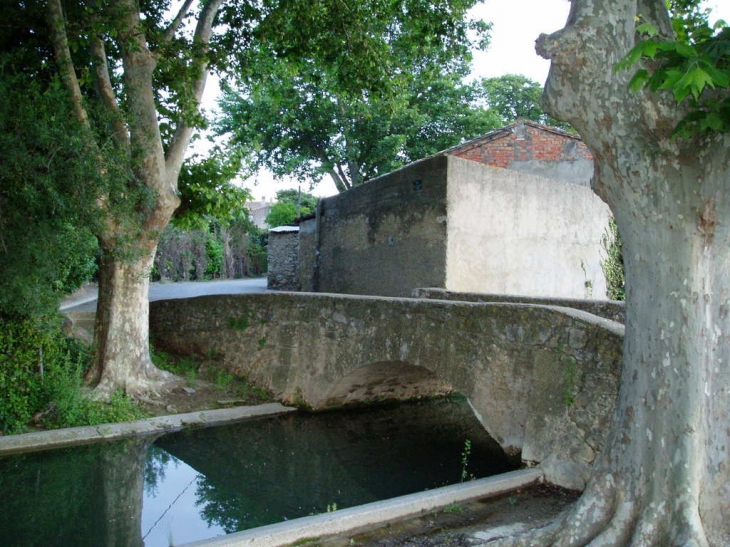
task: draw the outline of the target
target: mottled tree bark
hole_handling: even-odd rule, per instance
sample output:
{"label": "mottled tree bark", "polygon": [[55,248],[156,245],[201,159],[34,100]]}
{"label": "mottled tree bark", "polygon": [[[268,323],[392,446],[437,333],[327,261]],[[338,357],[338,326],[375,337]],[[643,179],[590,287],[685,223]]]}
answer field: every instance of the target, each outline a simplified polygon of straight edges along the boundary
{"label": "mottled tree bark", "polygon": [[[151,200],[137,205],[133,217],[128,212],[120,214],[109,207],[107,197],[101,197],[100,207],[106,216],[106,227],[97,235],[101,250],[99,296],[95,330],[95,360],[86,378],[99,398],[105,398],[118,389],[139,397],[170,387],[175,378],[152,365],[149,352],[148,315],[148,283],[158,239],[180,203],[178,195],[178,177],[193,130],[183,114],[184,105],[180,105],[179,119],[174,120],[175,133],[164,147],[155,97],[155,75],[159,55],[148,47],[145,25],[136,0],[120,0],[101,9],[97,15],[107,19],[117,31],[115,48],[121,53],[123,92],[112,85],[104,42],[109,36],[90,36],[91,72],[94,80],[95,100],[112,121],[114,145],[132,160],[135,185],[146,187]],[[85,101],[90,100],[81,91],[69,44],[65,16],[60,0],[48,0],[48,20],[56,61],[78,118],[91,129]],[[198,46],[210,43],[214,18],[224,0],[201,1],[201,9],[194,35]],[[186,84],[196,105],[201,100],[207,77],[207,63],[202,55],[190,61],[199,74]],[[186,1],[164,34],[164,40],[172,40],[193,2]],[[99,144],[89,137],[87,153],[98,156],[100,173],[105,170]]]}
{"label": "mottled tree bark", "polygon": [[502,542],[509,545],[614,546],[701,546],[730,544],[730,373],[730,326],[728,297],[730,275],[730,136],[719,134],[685,140],[672,138],[673,129],[686,112],[679,108],[669,92],[629,91],[627,85],[633,70],[614,73],[613,67],[636,44],[635,17],[640,13],[668,36],[671,28],[663,0],[574,0],[565,30],[539,38],[537,51],[552,61],[544,105],[550,114],[573,124],[595,156],[594,189],[612,208],[623,240],[627,283],[626,334],[619,400],[606,448],[596,463],[591,481],[576,506],[553,526]]}

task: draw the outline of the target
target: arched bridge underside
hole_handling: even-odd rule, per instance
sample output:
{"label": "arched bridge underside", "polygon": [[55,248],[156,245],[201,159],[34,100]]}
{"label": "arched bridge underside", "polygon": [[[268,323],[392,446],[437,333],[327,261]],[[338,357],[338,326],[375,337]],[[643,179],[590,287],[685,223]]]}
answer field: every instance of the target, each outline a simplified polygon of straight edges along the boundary
{"label": "arched bridge underside", "polygon": [[550,482],[573,488],[583,488],[591,464],[602,447],[617,395],[623,340],[623,326],[574,309],[546,306],[302,293],[268,293],[201,297],[150,303],[150,325],[156,346],[173,352],[214,357],[223,367],[270,389],[285,402],[305,404],[317,409],[390,396],[412,396],[455,389],[467,396],[482,423],[508,453],[520,453],[526,462],[540,462]]}

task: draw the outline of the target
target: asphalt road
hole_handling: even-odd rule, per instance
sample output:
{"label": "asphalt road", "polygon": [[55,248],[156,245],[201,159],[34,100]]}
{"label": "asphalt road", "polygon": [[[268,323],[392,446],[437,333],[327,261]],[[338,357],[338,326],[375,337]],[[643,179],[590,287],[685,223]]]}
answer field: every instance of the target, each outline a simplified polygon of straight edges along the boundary
{"label": "asphalt road", "polygon": [[[250,278],[202,282],[150,283],[149,296],[149,301],[172,299],[187,298],[206,295],[221,294],[260,293],[266,292],[267,278]],[[61,311],[94,311],[96,306],[97,288],[93,285],[86,285],[82,289],[65,299],[61,306]]]}

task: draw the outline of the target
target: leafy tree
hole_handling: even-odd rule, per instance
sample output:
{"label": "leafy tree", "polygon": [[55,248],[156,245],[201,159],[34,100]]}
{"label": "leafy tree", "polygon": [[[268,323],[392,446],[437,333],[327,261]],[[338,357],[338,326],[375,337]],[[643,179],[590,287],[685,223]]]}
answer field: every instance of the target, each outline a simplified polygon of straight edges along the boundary
{"label": "leafy tree", "polygon": [[274,203],[271,208],[270,211],[265,220],[266,224],[271,228],[287,225],[293,223],[297,217],[296,205],[289,203]]}
{"label": "leafy tree", "polygon": [[296,206],[299,205],[301,209],[301,215],[303,216],[312,213],[316,209],[318,198],[311,194],[295,189],[284,189],[276,192],[276,201],[280,203],[290,203]]}
{"label": "leafy tree", "polygon": [[179,185],[181,204],[173,215],[172,222],[177,227],[185,229],[208,229],[212,221],[222,226],[247,220],[247,211],[243,204],[253,198],[247,189],[236,186],[232,181],[236,177],[238,170],[236,159],[216,148],[208,157],[193,156],[184,162],[179,177]]}
{"label": "leafy tree", "polygon": [[42,315],[54,312],[62,296],[78,287],[94,273],[97,246],[92,230],[96,222],[94,213],[96,193],[89,190],[88,181],[96,178],[98,185],[102,184],[88,159],[79,153],[83,143],[83,129],[70,115],[65,95],[56,83],[31,77],[17,70],[18,60],[6,56],[0,62],[2,73],[0,84],[0,146],[3,152],[0,156],[0,313],[19,316]]}
{"label": "leafy tree", "polygon": [[[263,0],[255,4],[233,0],[184,0],[174,12],[166,0],[77,3],[47,2],[3,3],[4,24],[0,32],[2,45],[31,61],[39,75],[57,74],[68,97],[69,108],[84,134],[78,153],[93,166],[95,177],[88,177],[86,187],[98,189],[97,180],[113,180],[96,201],[101,222],[94,232],[99,243],[99,293],[95,332],[95,360],[87,378],[98,397],[107,397],[118,388],[139,397],[172,386],[176,379],[154,367],[149,355],[147,289],[158,239],[181,201],[180,177],[186,149],[196,128],[206,123],[198,109],[209,67],[223,71],[267,68],[266,59],[274,66],[278,58],[327,60],[328,78],[336,82],[336,90],[350,95],[396,97],[395,91],[410,80],[390,51],[386,37],[396,35],[406,42],[415,36],[422,44],[423,59],[438,59],[445,67],[456,51],[463,53],[470,25],[458,23],[473,0],[409,0],[395,4],[388,0],[344,3],[339,0]],[[392,51],[408,52],[402,44]],[[432,49],[444,55],[426,55]]]}
{"label": "leafy tree", "polygon": [[482,91],[486,108],[499,115],[502,121],[502,126],[515,122],[518,118],[522,118],[546,125],[568,129],[568,125],[551,118],[543,111],[540,103],[543,93],[542,85],[522,75],[509,74],[501,76],[481,80]]}
{"label": "leafy tree", "polygon": [[[318,181],[324,176],[331,177],[339,191],[344,191],[367,180],[499,126],[497,117],[476,106],[478,88],[463,83],[471,58],[470,49],[475,44],[468,31],[476,29],[481,47],[486,45],[486,24],[466,21],[466,12],[475,4],[475,0],[420,0],[379,2],[323,3],[316,10],[279,10],[262,30],[266,34],[247,59],[249,64],[239,69],[237,87],[226,86],[220,106],[223,112],[216,131],[227,135],[253,172],[264,166],[278,175],[292,175],[304,181]],[[298,28],[309,28],[319,39],[302,40]]]}
{"label": "leafy tree", "polygon": [[[726,416],[730,415],[730,320],[726,293],[730,282],[730,187],[730,134],[708,125],[679,138],[674,129],[689,116],[701,111],[708,116],[727,99],[727,90],[711,75],[715,89],[699,86],[696,70],[710,65],[684,63],[693,55],[677,40],[664,0],[573,0],[566,29],[538,39],[538,51],[552,62],[543,105],[550,114],[569,122],[580,134],[596,158],[593,188],[611,206],[623,240],[626,275],[626,330],[620,389],[612,427],[582,498],[554,525],[502,543],[512,545],[583,545],[702,546],[726,544],[730,533],[730,468],[727,457],[730,437]],[[723,49],[724,29],[691,47],[699,55],[708,55],[718,74],[724,73],[728,54],[709,55],[715,46]],[[635,58],[638,70],[646,70],[650,81],[659,73],[666,83],[655,87],[629,86],[636,71],[612,68],[628,55]],[[651,41],[669,46],[649,46],[672,54],[667,58],[657,55],[654,61],[633,55],[647,23],[657,31]],[[686,72],[678,79],[670,74],[675,68]]]}
{"label": "leafy tree", "polygon": [[303,193],[294,189],[277,191],[276,195],[277,201],[271,208],[270,212],[265,221],[271,228],[291,224],[298,218],[311,214],[315,211],[317,203],[317,198],[311,194],[307,193]]}

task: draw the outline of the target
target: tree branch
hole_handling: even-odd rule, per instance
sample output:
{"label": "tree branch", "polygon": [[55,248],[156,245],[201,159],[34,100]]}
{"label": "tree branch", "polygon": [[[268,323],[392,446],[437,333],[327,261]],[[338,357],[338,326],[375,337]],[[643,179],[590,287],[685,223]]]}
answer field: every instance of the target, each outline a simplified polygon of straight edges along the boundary
{"label": "tree branch", "polygon": [[338,175],[342,182],[345,189],[347,190],[351,189],[353,185],[352,182],[348,180],[348,178],[344,172],[340,163],[336,163],[335,165]]}
{"label": "tree branch", "polygon": [[185,0],[184,4],[181,7],[176,16],[165,31],[163,41],[167,42],[171,41],[174,35],[177,30],[182,24],[184,18],[187,14],[194,0]]}
{"label": "tree branch", "polygon": [[93,60],[94,74],[94,80],[97,94],[100,100],[112,114],[113,118],[112,121],[113,137],[116,144],[121,148],[129,149],[130,143],[127,127],[124,122],[123,116],[118,105],[111,81],[104,44],[100,37],[94,36],[91,42],[91,52]]}
{"label": "tree branch", "polygon": [[[198,78],[192,82],[193,99],[198,109],[206,85],[208,63],[206,56],[211,37],[214,20],[224,0],[211,0],[203,7],[194,35],[194,43],[198,42],[204,46],[199,56],[194,62],[198,73]],[[167,151],[166,164],[169,180],[176,180],[184,159],[185,152],[193,132],[193,128],[181,117]]]}
{"label": "tree branch", "polygon": [[75,71],[68,42],[63,11],[60,0],[48,0],[47,17],[56,62],[64,85],[70,94],[74,113],[77,118],[85,127],[90,128],[88,114],[83,104],[83,98]]}

